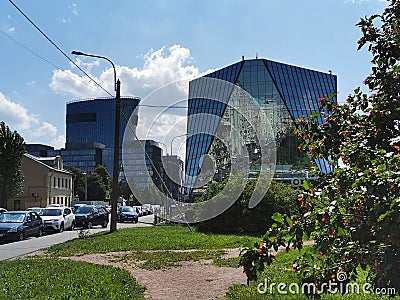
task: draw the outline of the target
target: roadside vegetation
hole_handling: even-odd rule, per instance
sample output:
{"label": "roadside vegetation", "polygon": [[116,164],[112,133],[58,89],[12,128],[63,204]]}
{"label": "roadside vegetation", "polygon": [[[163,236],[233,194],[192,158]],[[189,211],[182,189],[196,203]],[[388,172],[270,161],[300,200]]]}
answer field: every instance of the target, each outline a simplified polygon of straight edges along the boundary
{"label": "roadside vegetation", "polygon": [[0,299],[83,299],[117,299],[121,300],[126,299],[145,299],[144,294],[145,288],[139,285],[135,279],[125,270],[107,266],[98,265],[82,262],[52,258],[29,258],[0,262]]}
{"label": "roadside vegetation", "polygon": [[[257,280],[252,282],[248,285],[232,285],[227,292],[225,298],[227,300],[249,300],[268,299],[285,300],[289,299],[298,300],[305,300],[309,299],[306,294],[301,294],[301,288],[302,280],[297,273],[297,269],[294,263],[299,257],[312,255],[314,252],[314,246],[304,246],[301,251],[296,251],[282,252],[276,255],[274,263],[260,272]],[[316,295],[316,297],[311,299],[332,300],[336,299],[349,300],[400,299],[400,297],[390,297],[386,295],[368,294],[363,293],[362,289],[367,280],[368,272],[358,268],[358,275],[356,283],[359,287],[360,293],[350,293],[353,291],[349,286],[348,293],[343,295],[339,293],[339,288],[336,294],[326,294]],[[285,287],[281,288],[282,293],[278,293],[278,284],[285,284]],[[300,287],[300,293],[292,293],[291,290],[295,291],[295,285]],[[292,289],[288,288],[292,283]]]}
{"label": "roadside vegetation", "polygon": [[362,36],[358,41],[358,49],[367,48],[372,57],[371,74],[363,81],[370,94],[367,94],[359,87],[354,90],[354,95],[349,95],[343,105],[336,101],[336,95],[319,95],[319,110],[306,117],[298,119],[295,134],[304,141],[299,148],[313,160],[332,168],[329,174],[319,174],[319,180],[313,183],[304,180],[303,191],[292,201],[297,203],[296,213],[275,213],[271,218],[275,221],[259,243],[250,246],[242,254],[240,262],[244,269],[249,281],[257,281],[265,269],[274,268],[275,258],[268,250],[272,248],[302,249],[304,239],[312,237],[315,242],[315,250],[295,262],[296,272],[302,281],[317,285],[319,291],[327,292],[326,285],[342,276],[352,283],[359,281],[366,272],[372,290],[390,288],[400,294],[400,283],[399,279],[400,267],[400,162],[400,84],[400,0],[388,0],[388,6],[382,13],[362,18],[357,25],[361,30]]}

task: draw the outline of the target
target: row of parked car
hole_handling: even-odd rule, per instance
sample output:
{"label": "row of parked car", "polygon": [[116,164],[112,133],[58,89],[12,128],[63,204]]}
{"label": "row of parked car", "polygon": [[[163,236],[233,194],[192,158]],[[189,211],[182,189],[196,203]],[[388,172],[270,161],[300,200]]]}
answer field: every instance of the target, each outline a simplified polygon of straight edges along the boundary
{"label": "row of parked car", "polygon": [[[30,236],[42,236],[43,232],[62,232],[65,230],[72,230],[76,227],[88,228],[89,229],[96,225],[100,225],[104,228],[108,227],[110,211],[110,207],[98,205],[94,205],[78,204],[71,208],[56,204],[52,204],[44,208],[36,207],[30,208],[26,211],[8,211],[4,209],[0,209],[0,241],[5,240],[22,240]],[[152,206],[120,206],[117,211],[118,222],[122,222],[129,221],[137,223],[140,216],[146,215],[152,213]]]}
{"label": "row of parked car", "polygon": [[45,232],[62,232],[65,230],[74,230],[75,227],[91,228],[96,225],[100,225],[104,228],[108,227],[109,217],[109,211],[104,206],[89,205],[81,206],[76,209],[55,204],[42,208],[38,207],[30,208],[25,211],[6,211],[0,212],[0,240],[22,240],[30,236],[35,236],[40,237]]}

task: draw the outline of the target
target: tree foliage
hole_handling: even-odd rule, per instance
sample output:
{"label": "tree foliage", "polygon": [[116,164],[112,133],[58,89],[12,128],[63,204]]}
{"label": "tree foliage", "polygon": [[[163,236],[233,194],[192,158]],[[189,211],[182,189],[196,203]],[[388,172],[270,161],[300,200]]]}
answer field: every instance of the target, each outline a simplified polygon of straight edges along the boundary
{"label": "tree foliage", "polygon": [[7,201],[12,197],[18,195],[22,190],[23,178],[22,169],[21,171],[22,158],[25,152],[25,146],[24,139],[15,131],[11,131],[5,122],[1,121],[0,124],[0,207],[7,207]]}
{"label": "tree foliage", "polygon": [[79,199],[84,200],[85,198],[85,176],[82,171],[78,168],[74,167],[67,167],[66,169],[70,171],[74,174],[73,180],[74,180],[73,184],[74,190],[74,197],[77,196],[78,196]]}
{"label": "tree foliage", "polygon": [[97,165],[93,171],[85,175],[79,168],[73,167],[69,167],[68,170],[74,173],[74,196],[78,195],[80,200],[85,200],[85,190],[87,187],[87,201],[104,201],[106,198],[106,196],[110,189],[110,177],[108,172],[105,166],[101,165]]}
{"label": "tree foliage", "polygon": [[[260,203],[255,207],[251,209],[248,207],[249,201],[254,191],[257,181],[256,179],[249,179],[246,184],[243,191],[238,199],[226,211],[214,218],[197,224],[196,226],[199,231],[218,233],[233,233],[261,235],[267,230],[272,223],[271,217],[274,212],[286,213],[290,211],[294,212],[293,198],[297,193],[295,189],[285,184],[273,181]],[[208,185],[206,192],[195,201],[197,202],[208,201],[220,193],[224,186],[224,183],[212,182]]]}
{"label": "tree foliage", "polygon": [[[275,223],[265,236],[262,243],[244,253],[242,257],[242,265],[253,270],[265,263],[272,263],[272,257],[268,250],[280,246],[301,250],[303,237],[312,235],[315,241],[315,256],[298,258],[293,266],[294,270],[303,277],[303,281],[315,283],[319,287],[330,280],[345,283],[357,279],[357,269],[361,268],[369,271],[368,282],[375,287],[391,287],[400,292],[400,282],[397,277],[400,272],[400,117],[400,0],[391,0],[384,13],[362,18],[358,24],[363,34],[358,43],[358,49],[365,47],[372,53],[372,73],[363,81],[369,90],[369,94],[363,93],[360,88],[355,89],[355,95],[349,95],[345,104],[339,105],[332,101],[331,97],[322,96],[319,100],[321,104],[321,110],[311,115],[309,119],[299,119],[296,134],[305,141],[302,148],[313,159],[324,158],[335,166],[334,172],[325,175],[321,174],[321,179],[313,188],[307,181],[304,186],[304,192],[297,197],[298,215],[289,216],[278,214],[274,216]],[[317,123],[315,118],[322,114],[326,121],[323,125]],[[345,281],[337,274],[345,274]]]}
{"label": "tree foliage", "polygon": [[110,177],[108,172],[104,165],[97,165],[94,170],[87,175],[87,201],[104,201],[108,192],[110,188]]}

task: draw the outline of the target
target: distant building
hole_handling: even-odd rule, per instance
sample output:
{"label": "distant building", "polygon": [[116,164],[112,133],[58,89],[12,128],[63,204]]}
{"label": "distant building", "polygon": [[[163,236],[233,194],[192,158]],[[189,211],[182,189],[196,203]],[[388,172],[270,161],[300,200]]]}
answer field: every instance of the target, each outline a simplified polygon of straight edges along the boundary
{"label": "distant building", "polygon": [[175,155],[168,155],[162,157],[164,173],[164,181],[169,192],[170,197],[176,200],[181,200],[183,183],[184,177],[184,163],[179,156]]}
{"label": "distant building", "polygon": [[[102,164],[106,166],[111,178],[113,173],[114,128],[115,118],[115,98],[98,98],[75,101],[67,103],[66,126],[66,141],[65,148],[59,149],[55,149],[51,146],[39,144],[27,144],[26,149],[29,154],[40,157],[53,156],[62,156],[65,167],[75,167],[86,173],[92,172],[97,165]],[[136,97],[121,97],[121,104],[120,133],[119,142],[121,146],[125,130],[135,130],[137,123],[138,115],[131,116],[139,103],[140,99]],[[119,165],[122,165],[122,151],[120,145],[119,156]],[[128,120],[132,121],[127,127]]]}
{"label": "distant building", "polygon": [[49,157],[41,158],[28,154],[24,154],[22,161],[22,170],[24,178],[23,185],[23,192],[18,196],[10,199],[7,204],[7,210],[24,210],[30,207],[45,207],[50,204],[62,204],[66,206],[70,206],[73,199],[73,174],[63,168],[63,163],[61,157]]}
{"label": "distant building", "polygon": [[26,149],[26,152],[34,156],[39,157],[47,157],[48,155],[48,151],[50,151],[54,150],[54,147],[46,145],[40,144],[27,144],[25,145]]}
{"label": "distant building", "polygon": [[[331,74],[312,70],[264,59],[257,59],[245,60],[241,61],[191,81],[189,85],[188,113],[186,153],[185,184],[189,191],[201,181],[203,177],[210,178],[206,164],[215,162],[217,170],[223,173],[214,175],[214,180],[218,178],[223,179],[225,175],[225,170],[231,167],[226,163],[225,150],[221,151],[220,138],[230,136],[231,159],[238,160],[245,157],[256,166],[261,147],[257,138],[260,133],[270,135],[278,147],[284,145],[290,153],[296,146],[285,141],[292,134],[296,126],[295,120],[302,117],[307,117],[312,113],[319,110],[318,98],[331,95],[337,91],[337,76]],[[315,162],[322,172],[329,172],[330,168],[325,161],[319,160]],[[293,164],[292,160],[280,155],[283,159],[277,164]],[[251,113],[256,106],[263,114]],[[214,138],[217,128],[220,135],[218,140]],[[324,122],[322,116],[317,121]],[[207,160],[207,155],[214,158]],[[337,101],[335,96],[332,101]],[[256,127],[253,121],[257,121]]]}
{"label": "distant building", "polygon": [[163,184],[164,176],[164,171],[162,163],[162,150],[158,142],[151,140],[135,140],[129,141],[125,140],[123,150],[124,174],[130,186],[134,186],[136,190],[141,190],[155,186],[160,190],[164,190]]}
{"label": "distant building", "polygon": [[103,150],[105,147],[105,145],[99,143],[93,142],[86,142],[84,143],[77,143],[70,145],[68,149],[50,150],[47,151],[47,156],[60,156],[63,158],[64,166],[69,167],[75,167],[79,169],[84,172],[88,173],[94,170],[96,166],[102,164]]}
{"label": "distant building", "polygon": [[[60,154],[66,157],[66,165],[71,166],[78,166],[82,171],[87,172],[93,170],[94,166],[99,163],[105,165],[108,170],[111,177],[113,172],[114,135],[115,113],[115,98],[97,98],[77,101],[67,102],[66,121],[66,146],[64,151],[70,151]],[[136,128],[138,117],[137,115],[131,117],[140,101],[138,97],[121,97],[121,109],[119,145],[121,146],[125,129],[132,130]],[[118,165],[122,165],[122,152],[120,147],[119,152],[120,161]],[[127,125],[129,120],[131,120],[131,124]],[[101,163],[100,160],[100,151],[101,153]]]}

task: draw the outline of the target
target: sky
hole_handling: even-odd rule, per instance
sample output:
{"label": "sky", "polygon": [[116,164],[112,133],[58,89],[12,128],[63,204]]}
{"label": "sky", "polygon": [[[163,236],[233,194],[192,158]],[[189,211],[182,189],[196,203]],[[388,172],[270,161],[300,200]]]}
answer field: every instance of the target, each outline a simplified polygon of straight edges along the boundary
{"label": "sky", "polygon": [[[251,0],[156,0],[140,1],[136,0],[96,1],[42,0],[32,1],[12,0],[59,49],[52,44],[7,0],[2,0],[0,7],[0,120],[21,134],[27,143],[39,143],[53,146],[58,149],[65,146],[65,115],[67,102],[85,98],[109,96],[68,60],[67,56],[83,69],[113,96],[113,69],[106,60],[72,56],[71,51],[75,50],[108,57],[116,66],[117,76],[121,81],[121,96],[138,96],[146,100],[152,92],[175,81],[192,79],[208,72],[241,61],[242,54],[246,59],[263,58],[325,72],[331,70],[338,78],[338,100],[342,103],[361,84],[371,69],[371,55],[365,48],[357,52],[357,41],[361,36],[361,31],[356,25],[360,18],[382,12],[388,3],[382,0]],[[182,119],[169,115],[162,119],[165,125],[177,123],[183,124]],[[184,125],[175,128],[171,137],[184,133]],[[139,111],[139,122],[146,119],[145,110]],[[164,128],[160,128],[154,136],[156,141]]]}

